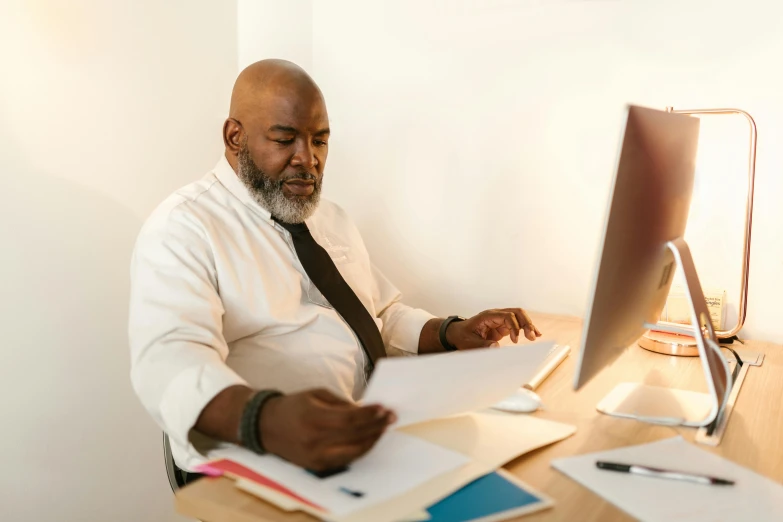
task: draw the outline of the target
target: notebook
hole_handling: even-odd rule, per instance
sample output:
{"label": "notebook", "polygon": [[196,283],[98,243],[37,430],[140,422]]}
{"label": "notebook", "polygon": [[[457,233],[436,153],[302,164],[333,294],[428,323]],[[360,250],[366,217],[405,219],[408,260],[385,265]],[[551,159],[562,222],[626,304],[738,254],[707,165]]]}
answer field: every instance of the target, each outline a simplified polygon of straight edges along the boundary
{"label": "notebook", "polygon": [[432,505],[426,510],[430,517],[430,522],[491,522],[505,520],[545,509],[554,505],[551,499],[534,490],[506,471],[501,469],[483,476],[461,488],[442,500]]}

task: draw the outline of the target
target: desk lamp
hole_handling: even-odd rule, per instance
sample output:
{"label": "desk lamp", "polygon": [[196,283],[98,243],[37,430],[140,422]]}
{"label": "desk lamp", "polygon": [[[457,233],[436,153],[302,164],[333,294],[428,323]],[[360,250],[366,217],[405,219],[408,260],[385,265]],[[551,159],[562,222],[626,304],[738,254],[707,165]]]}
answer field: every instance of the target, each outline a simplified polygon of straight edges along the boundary
{"label": "desk lamp", "polygon": [[[742,115],[747,119],[749,126],[749,138],[747,201],[745,211],[744,241],[742,258],[741,293],[739,303],[737,324],[731,329],[714,331],[720,342],[730,343],[736,339],[736,335],[743,326],[746,316],[752,217],[754,190],[757,134],[756,124],[752,116],[745,111],[738,109],[700,109],[676,110],[672,107],[666,107],[667,112],[691,115]],[[649,330],[639,339],[638,343],[642,348],[655,352],[669,355],[684,356],[699,356],[695,339],[689,336]],[[685,325],[661,321],[657,324],[672,327],[681,327]]]}

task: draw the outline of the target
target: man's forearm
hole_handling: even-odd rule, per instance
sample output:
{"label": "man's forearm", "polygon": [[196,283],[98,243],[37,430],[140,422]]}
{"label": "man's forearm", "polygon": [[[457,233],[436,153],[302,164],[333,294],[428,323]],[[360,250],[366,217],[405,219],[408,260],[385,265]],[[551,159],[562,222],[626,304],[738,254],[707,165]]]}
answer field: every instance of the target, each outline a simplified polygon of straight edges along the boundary
{"label": "man's forearm", "polygon": [[428,354],[444,352],[445,350],[439,339],[439,329],[444,319],[438,318],[433,318],[426,322],[421,331],[419,340],[418,353],[421,354]]}
{"label": "man's forearm", "polygon": [[[215,396],[202,411],[193,429],[211,438],[239,445],[239,428],[243,411],[246,404],[253,394],[255,390],[243,385],[236,385],[225,389]],[[439,318],[433,318],[426,322],[421,331],[419,339],[418,353],[423,354],[440,353],[446,351],[439,341],[439,329],[444,319]]]}
{"label": "man's forearm", "polygon": [[243,385],[236,385],[225,389],[215,396],[202,411],[194,427],[198,432],[214,439],[240,445],[239,434],[239,428],[243,411],[246,404],[253,394],[255,390]]}

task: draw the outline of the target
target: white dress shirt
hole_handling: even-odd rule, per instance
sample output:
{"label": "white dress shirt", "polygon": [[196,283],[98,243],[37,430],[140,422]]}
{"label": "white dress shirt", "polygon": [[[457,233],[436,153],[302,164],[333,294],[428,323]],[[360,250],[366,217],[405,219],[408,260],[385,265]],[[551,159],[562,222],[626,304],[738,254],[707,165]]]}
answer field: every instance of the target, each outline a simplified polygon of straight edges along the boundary
{"label": "white dress shirt", "polygon": [[[365,354],[355,334],[310,281],[296,255],[289,233],[272,220],[269,212],[257,204],[223,156],[213,170],[203,178],[176,191],[155,210],[142,227],[132,255],[129,335],[132,360],[131,377],[133,387],[144,406],[169,437],[176,463],[187,471],[204,461],[204,452],[216,443],[192,430],[202,409],[223,389],[241,383],[257,389],[276,388],[287,394],[321,386],[348,400],[360,398],[365,386]],[[338,205],[322,199],[316,213],[306,222],[315,240],[328,251],[340,272],[378,324],[388,355],[416,354],[421,330],[432,314],[401,304],[399,291],[373,266],[358,230]]]}

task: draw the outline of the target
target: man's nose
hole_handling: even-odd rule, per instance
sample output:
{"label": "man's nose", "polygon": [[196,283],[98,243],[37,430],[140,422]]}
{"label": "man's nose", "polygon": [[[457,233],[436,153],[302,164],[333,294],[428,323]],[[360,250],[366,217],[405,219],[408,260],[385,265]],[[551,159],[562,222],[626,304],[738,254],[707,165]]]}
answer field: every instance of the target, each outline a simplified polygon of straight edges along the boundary
{"label": "man's nose", "polygon": [[292,166],[303,168],[309,172],[315,168],[318,164],[318,159],[315,155],[314,147],[310,143],[304,142],[298,146],[290,162]]}

